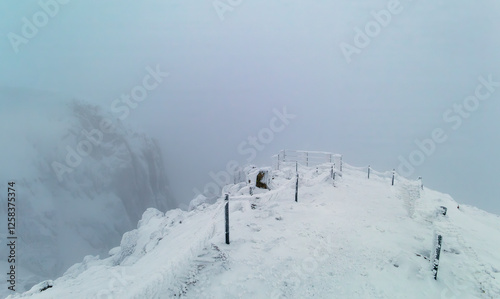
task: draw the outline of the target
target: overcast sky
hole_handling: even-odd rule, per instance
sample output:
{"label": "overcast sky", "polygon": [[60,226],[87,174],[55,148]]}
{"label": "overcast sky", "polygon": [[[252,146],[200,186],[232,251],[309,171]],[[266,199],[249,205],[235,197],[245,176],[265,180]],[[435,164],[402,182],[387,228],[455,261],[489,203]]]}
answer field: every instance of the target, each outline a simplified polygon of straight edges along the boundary
{"label": "overcast sky", "polygon": [[[423,176],[425,185],[451,195],[458,201],[500,214],[500,157],[499,121],[500,105],[500,77],[500,4],[496,1],[399,1],[284,1],[245,0],[105,1],[68,1],[67,5],[46,0],[48,15],[38,3],[0,2],[0,86],[48,91],[97,103],[118,116],[125,116],[120,97],[142,85],[152,68],[170,74],[150,90],[142,102],[135,102],[124,121],[160,140],[172,189],[178,200],[187,204],[195,195],[192,188],[202,189],[211,180],[209,172],[220,172],[232,160],[245,164],[249,155],[237,149],[241,144],[270,126],[276,110],[285,109],[296,117],[267,144],[263,145],[253,163],[260,165],[271,165],[271,157],[282,148],[329,151],[343,154],[345,162],[358,166],[370,165],[381,172],[400,166],[400,158],[417,161],[415,140],[425,140],[440,132],[440,141],[429,154],[423,152],[422,165],[415,165],[412,177]],[[465,103],[469,111],[453,110]],[[475,92],[485,99],[474,101]]]}

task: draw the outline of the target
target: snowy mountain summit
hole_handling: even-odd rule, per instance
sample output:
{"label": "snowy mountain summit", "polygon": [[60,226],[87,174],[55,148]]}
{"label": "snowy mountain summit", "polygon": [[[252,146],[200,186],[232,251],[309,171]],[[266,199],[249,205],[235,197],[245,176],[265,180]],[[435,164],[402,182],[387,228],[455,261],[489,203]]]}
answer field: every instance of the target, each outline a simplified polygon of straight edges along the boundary
{"label": "snowy mountain summit", "polygon": [[[89,256],[69,269],[61,278],[36,285],[29,291],[9,298],[297,298],[500,298],[500,217],[472,207],[457,204],[450,196],[422,187],[420,183],[396,176],[392,186],[392,172],[384,173],[372,171],[369,179],[366,168],[357,168],[344,163],[341,171],[327,164],[310,167],[299,165],[297,203],[295,197],[297,178],[295,165],[280,165],[279,170],[265,168],[268,189],[256,188],[254,177],[259,168],[246,168],[247,181],[224,187],[223,194],[229,194],[230,244],[225,243],[225,195],[212,205],[198,199],[189,211],[173,210],[163,213],[155,209],[147,209],[136,229],[125,234],[119,247],[113,248],[105,259]],[[443,238],[436,281],[433,271],[437,234]]]}

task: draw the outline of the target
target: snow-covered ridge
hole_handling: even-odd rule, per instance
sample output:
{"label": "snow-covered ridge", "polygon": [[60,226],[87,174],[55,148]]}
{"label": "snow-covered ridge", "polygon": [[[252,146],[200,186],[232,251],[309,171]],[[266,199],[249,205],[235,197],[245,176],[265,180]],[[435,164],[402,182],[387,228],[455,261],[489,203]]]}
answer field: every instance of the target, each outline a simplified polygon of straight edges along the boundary
{"label": "snow-covered ridge", "polygon": [[[35,286],[30,292],[9,298],[128,298],[404,298],[498,298],[500,294],[500,217],[475,208],[457,204],[450,196],[425,188],[421,190],[419,182],[396,177],[395,185],[391,187],[391,178],[382,173],[373,172],[369,180],[365,170],[344,164],[342,176],[337,176],[334,183],[329,168],[299,167],[299,201],[294,203],[295,183],[295,167],[286,167],[271,173],[271,190],[255,189],[252,196],[246,182],[226,186],[224,192],[230,194],[230,215],[231,245],[224,244],[224,203],[222,198],[210,206],[199,197],[190,212],[174,210],[164,214],[154,209],[146,210],[137,229],[125,234],[119,247],[110,251],[110,256],[102,260],[92,256],[69,269],[64,276],[54,281]],[[434,281],[430,260],[435,233],[444,236],[438,280]],[[440,212],[440,206],[446,206],[449,212],[444,217]],[[52,288],[39,292],[49,283]]]}
{"label": "snow-covered ridge", "polygon": [[[177,207],[169,193],[161,153],[156,141],[141,133],[135,132],[118,121],[114,121],[114,130],[90,137],[86,133],[98,131],[102,119],[115,119],[99,107],[82,101],[68,101],[43,93],[19,91],[2,92],[0,96],[0,108],[10,112],[0,122],[2,126],[12,128],[4,131],[11,146],[2,148],[2,165],[6,169],[0,174],[1,182],[15,181],[18,192],[17,210],[18,250],[18,271],[16,291],[25,291],[42,279],[59,276],[70,266],[88,254],[104,254],[119,242],[124,232],[134,229],[144,210],[152,207],[163,211]],[[80,155],[78,145],[84,142],[93,146],[89,155]],[[78,154],[80,162],[68,165],[67,158],[70,152]],[[0,206],[0,222],[7,223],[5,205]],[[53,165],[61,165],[71,170],[58,173]],[[4,270],[8,268],[3,262],[8,261],[3,250],[0,262]],[[5,247],[6,234],[3,230],[0,234],[0,244]],[[0,298],[8,288],[2,280]]]}

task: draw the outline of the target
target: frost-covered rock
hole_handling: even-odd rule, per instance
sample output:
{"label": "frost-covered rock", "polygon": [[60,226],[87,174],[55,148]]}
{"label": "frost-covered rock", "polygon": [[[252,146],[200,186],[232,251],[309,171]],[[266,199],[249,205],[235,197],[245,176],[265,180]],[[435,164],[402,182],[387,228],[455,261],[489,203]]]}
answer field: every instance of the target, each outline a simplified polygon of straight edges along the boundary
{"label": "frost-covered rock", "polygon": [[138,228],[140,228],[148,225],[152,219],[159,219],[163,217],[164,217],[165,214],[162,212],[154,208],[148,208],[143,214],[141,219],[138,223]]}
{"label": "frost-covered rock", "polygon": [[89,255],[84,257],[83,261],[79,263],[77,263],[70,267],[64,274],[64,276],[74,278],[86,270],[95,265],[99,262],[99,256],[93,256]]}
{"label": "frost-covered rock", "polygon": [[138,224],[137,229],[127,232],[123,236],[119,247],[114,249],[110,252],[113,260],[113,265],[132,265],[143,256],[154,249],[163,238],[169,232],[168,228],[174,226],[181,224],[184,218],[186,213],[178,209],[170,211],[165,214],[151,207],[150,209],[146,210]]}
{"label": "frost-covered rock", "polygon": [[208,201],[207,197],[201,194],[200,194],[191,201],[189,205],[188,211],[192,211],[196,209],[202,209],[208,205]]}

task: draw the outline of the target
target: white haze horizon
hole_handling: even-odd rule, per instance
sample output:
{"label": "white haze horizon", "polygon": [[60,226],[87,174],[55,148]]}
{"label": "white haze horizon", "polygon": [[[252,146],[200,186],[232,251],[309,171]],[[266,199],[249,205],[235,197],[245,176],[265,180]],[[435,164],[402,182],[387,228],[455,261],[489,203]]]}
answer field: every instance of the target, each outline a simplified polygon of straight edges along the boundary
{"label": "white haze horizon", "polygon": [[[213,180],[209,174],[223,171],[232,159],[244,166],[249,162],[249,138],[268,128],[277,111],[285,110],[296,116],[266,144],[261,146],[251,164],[271,165],[271,157],[283,149],[326,151],[343,154],[345,162],[358,166],[368,166],[383,171],[399,167],[401,157],[409,161],[416,150],[425,154],[414,154],[413,159],[424,157],[421,165],[415,165],[410,177],[422,176],[425,185],[450,195],[457,201],[500,215],[500,191],[497,187],[500,174],[498,115],[500,111],[500,88],[482,81],[500,82],[500,40],[498,36],[500,4],[494,1],[484,1],[479,5],[473,1],[341,1],[329,2],[275,1],[240,1],[229,10],[218,13],[212,1],[150,1],[58,2],[58,12],[26,42],[14,47],[8,36],[11,32],[21,36],[26,17],[30,21],[43,8],[37,3],[21,4],[7,2],[0,4],[2,21],[0,47],[3,71],[0,75],[0,87],[51,92],[69,100],[76,98],[96,104],[119,118],[128,106],[121,97],[144,85],[145,77],[157,68],[166,74],[156,86],[152,80],[146,78],[147,95],[141,102],[135,101],[123,121],[159,141],[171,190],[177,202],[186,207],[196,195],[194,189],[201,190]],[[382,10],[395,12],[368,41],[356,28],[364,32]],[[342,51],[346,43],[355,48],[364,38],[365,44],[347,57]],[[414,141],[428,143],[434,137],[434,146],[422,151]],[[23,109],[23,103],[9,103],[9,109]],[[468,97],[485,97],[476,102]]]}

